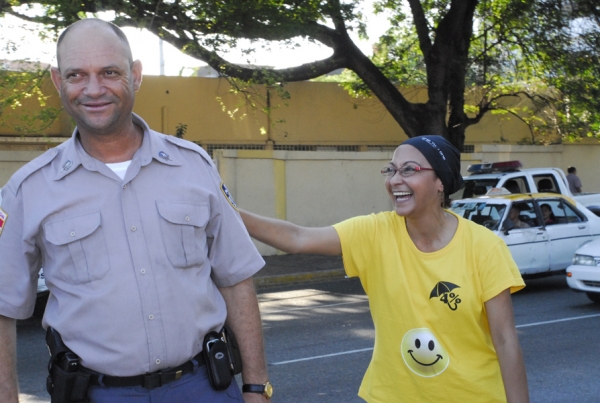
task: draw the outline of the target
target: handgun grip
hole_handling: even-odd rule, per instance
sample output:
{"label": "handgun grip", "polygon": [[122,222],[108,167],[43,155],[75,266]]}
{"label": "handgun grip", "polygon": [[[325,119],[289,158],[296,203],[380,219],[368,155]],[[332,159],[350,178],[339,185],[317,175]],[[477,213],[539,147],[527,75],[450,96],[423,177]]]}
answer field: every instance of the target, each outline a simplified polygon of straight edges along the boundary
{"label": "handgun grip", "polygon": [[70,351],[63,341],[60,335],[56,330],[51,327],[48,327],[46,333],[46,343],[49,349],[51,357],[55,357],[62,353]]}

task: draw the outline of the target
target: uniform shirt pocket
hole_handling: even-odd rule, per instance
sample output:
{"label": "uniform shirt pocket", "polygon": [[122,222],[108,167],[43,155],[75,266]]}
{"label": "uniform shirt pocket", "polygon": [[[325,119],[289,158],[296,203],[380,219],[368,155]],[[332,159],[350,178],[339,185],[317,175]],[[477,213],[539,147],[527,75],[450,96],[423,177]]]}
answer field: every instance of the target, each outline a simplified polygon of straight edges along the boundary
{"label": "uniform shirt pocket", "polygon": [[101,216],[100,211],[65,219],[44,224],[45,239],[50,243],[48,254],[54,256],[56,271],[56,276],[72,284],[82,284],[103,278],[110,269],[106,241],[101,226]]}
{"label": "uniform shirt pocket", "polygon": [[156,203],[159,214],[162,218],[161,223],[162,236],[167,256],[172,265],[176,267],[183,268],[200,265],[204,262],[207,249],[205,228],[209,218],[209,209],[207,204],[197,204],[186,202],[166,202],[160,201]]}

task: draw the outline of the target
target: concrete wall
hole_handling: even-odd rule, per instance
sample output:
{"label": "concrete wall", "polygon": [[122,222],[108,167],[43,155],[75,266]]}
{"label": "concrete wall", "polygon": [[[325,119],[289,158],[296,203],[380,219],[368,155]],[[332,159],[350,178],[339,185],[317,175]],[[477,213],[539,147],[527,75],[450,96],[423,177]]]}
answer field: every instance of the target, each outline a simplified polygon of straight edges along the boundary
{"label": "concrete wall", "polygon": [[573,166],[577,168],[577,176],[581,179],[584,192],[600,192],[600,147],[597,141],[588,141],[587,144],[575,143],[577,144],[569,143],[563,145],[562,163],[561,168],[567,173],[567,166]]}
{"label": "concrete wall", "polygon": [[12,150],[10,151],[0,150],[0,187],[2,187],[18,169],[36,157],[42,154],[45,151],[30,151]]}
{"label": "concrete wall", "polygon": [[[389,210],[391,206],[380,171],[391,159],[393,152],[314,152],[247,150],[217,150],[214,157],[223,179],[237,203],[240,207],[262,215],[284,219],[305,226],[327,226],[354,216]],[[579,175],[587,192],[600,192],[600,171],[597,166],[600,156],[600,148],[580,145],[536,146],[482,145],[475,148],[476,153],[461,154],[461,166],[463,175],[467,175],[467,167],[471,164],[519,159],[526,168],[545,167],[559,167],[566,171],[567,165],[577,165]],[[276,250],[261,243],[255,243],[263,255],[276,254]]]}

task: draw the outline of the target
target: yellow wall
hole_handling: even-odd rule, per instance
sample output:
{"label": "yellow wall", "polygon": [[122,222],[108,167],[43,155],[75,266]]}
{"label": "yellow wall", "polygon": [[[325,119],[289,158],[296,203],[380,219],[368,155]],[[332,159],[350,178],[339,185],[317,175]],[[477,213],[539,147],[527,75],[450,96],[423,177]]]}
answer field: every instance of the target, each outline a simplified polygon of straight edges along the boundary
{"label": "yellow wall", "polygon": [[[144,118],[153,129],[169,134],[175,134],[178,123],[188,125],[185,138],[203,144],[253,144],[262,145],[271,142],[282,145],[395,145],[407,138],[404,133],[377,99],[355,99],[336,83],[305,82],[289,83],[283,89],[291,94],[289,99],[283,101],[273,89],[269,90],[272,110],[270,118],[261,109],[266,103],[266,87],[257,85],[249,90],[261,93],[261,99],[255,100],[260,108],[252,109],[247,106],[242,95],[230,93],[229,83],[225,79],[190,77],[145,76],[133,110]],[[529,130],[523,122],[509,115],[488,115],[479,124],[468,128],[466,144],[496,143],[506,141],[514,144],[530,136]],[[64,112],[60,119],[41,134],[48,136],[70,136],[72,129],[72,122]],[[18,117],[11,111],[6,111],[4,117],[9,119],[0,128],[0,137],[21,135],[10,127]],[[411,102],[425,102],[427,94],[425,88],[409,88],[402,91]],[[50,96],[47,104],[59,108],[60,100],[49,80],[43,88]],[[33,107],[33,102],[28,101],[22,110]]]}
{"label": "yellow wall", "polygon": [[273,110],[272,117],[273,123],[284,119],[284,123],[275,123],[272,129],[272,139],[278,144],[360,144],[364,145],[375,144],[396,144],[406,137],[403,131],[379,102],[372,99],[355,99],[349,96],[345,90],[335,83],[300,82],[287,84],[284,88],[292,95],[287,102],[288,106],[284,105],[282,100],[275,96],[271,96],[272,104],[281,104],[279,108]]}
{"label": "yellow wall", "polygon": [[[263,143],[267,140],[260,132],[260,128],[267,126],[266,115],[247,107],[240,98],[230,93],[230,87],[227,81],[223,79],[215,79],[187,77],[169,77],[149,76],[144,78],[141,88],[137,96],[134,111],[143,117],[153,129],[169,134],[175,134],[177,125],[182,124],[187,125],[186,139],[193,141],[205,143]],[[221,104],[216,100],[220,96],[228,111],[239,109],[231,118],[229,114],[223,111]]]}

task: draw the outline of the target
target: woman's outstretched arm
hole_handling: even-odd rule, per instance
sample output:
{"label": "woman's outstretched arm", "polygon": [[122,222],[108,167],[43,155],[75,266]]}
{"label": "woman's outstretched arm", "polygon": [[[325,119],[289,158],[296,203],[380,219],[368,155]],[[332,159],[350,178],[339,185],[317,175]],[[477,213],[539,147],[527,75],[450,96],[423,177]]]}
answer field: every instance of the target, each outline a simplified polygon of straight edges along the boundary
{"label": "woman's outstretched arm", "polygon": [[336,231],[332,226],[311,228],[309,227],[302,227],[292,223],[282,220],[270,218],[251,213],[240,209],[240,213],[244,223],[250,235],[257,240],[288,253],[297,254],[303,253],[308,254],[341,255],[342,251],[339,237]]}

